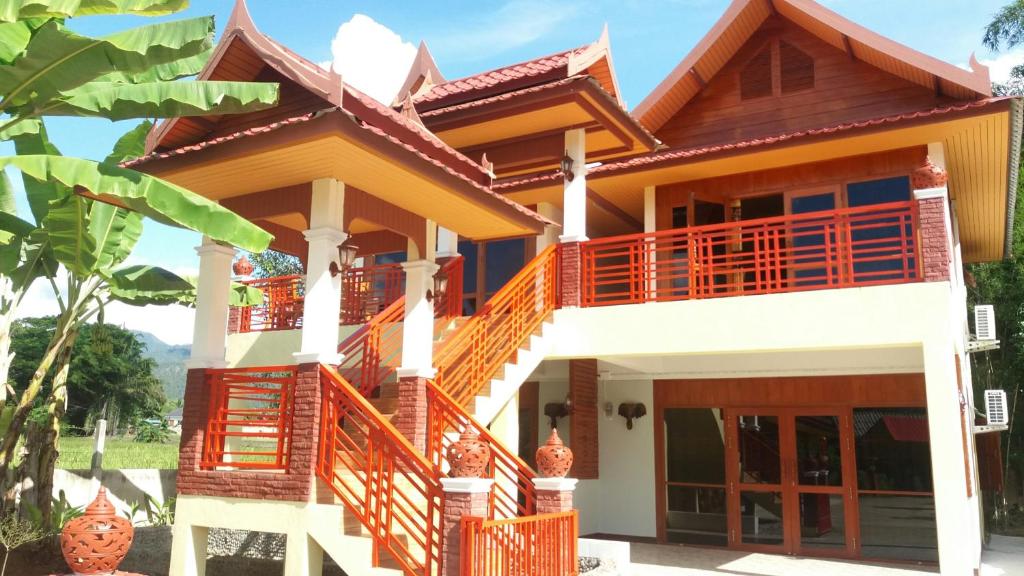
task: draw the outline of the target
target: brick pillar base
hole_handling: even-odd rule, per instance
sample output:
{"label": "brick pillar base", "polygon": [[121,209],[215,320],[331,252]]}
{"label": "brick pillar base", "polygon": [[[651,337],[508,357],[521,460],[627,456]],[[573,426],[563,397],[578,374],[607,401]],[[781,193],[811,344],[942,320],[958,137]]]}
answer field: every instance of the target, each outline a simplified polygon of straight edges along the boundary
{"label": "brick pillar base", "polygon": [[947,205],[945,188],[915,190],[914,194],[917,199],[919,216],[921,267],[923,271],[923,279],[928,282],[945,281],[950,280],[950,241],[951,235],[947,225]]}
{"label": "brick pillar base", "polygon": [[444,495],[444,500],[442,516],[442,526],[443,542],[441,576],[460,576],[461,566],[461,522],[463,517],[487,518],[489,500],[494,480],[474,478],[441,478]]}
{"label": "brick pillar base", "polygon": [[582,304],[581,285],[581,247],[579,242],[566,242],[559,245],[559,265],[560,285],[559,303],[561,307],[578,307]]}
{"label": "brick pillar base", "polygon": [[188,369],[184,397],[182,420],[182,429],[179,447],[179,470],[194,471],[199,469],[201,459],[209,407],[209,388],[206,381],[206,370],[201,368]]}
{"label": "brick pillar base", "polygon": [[294,395],[291,454],[287,473],[296,479],[296,488],[300,494],[312,494],[316,473],[320,427],[321,402],[320,363],[299,364]]}
{"label": "brick pillar base", "polygon": [[547,514],[568,512],[573,509],[573,494],[578,480],[566,478],[535,478],[534,483],[536,490],[537,506],[537,514]]}
{"label": "brick pillar base", "polygon": [[241,324],[243,308],[236,306],[230,306],[229,310],[227,328],[227,334],[238,334],[241,330]]}
{"label": "brick pillar base", "polygon": [[398,387],[398,408],[393,421],[395,426],[417,450],[424,454],[426,453],[427,437],[427,408],[426,377],[400,377]]}

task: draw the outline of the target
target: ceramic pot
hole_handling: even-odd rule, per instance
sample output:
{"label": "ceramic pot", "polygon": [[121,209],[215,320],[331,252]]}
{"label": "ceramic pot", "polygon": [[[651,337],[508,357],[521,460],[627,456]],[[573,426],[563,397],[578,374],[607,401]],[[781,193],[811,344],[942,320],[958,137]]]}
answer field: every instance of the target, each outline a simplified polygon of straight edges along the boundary
{"label": "ceramic pot", "polygon": [[118,516],[114,506],[107,500],[105,488],[101,487],[97,497],[86,509],[83,516],[71,520],[64,527],[61,534],[61,549],[66,562],[75,575],[89,576],[114,574],[128,552],[134,537],[134,528],[129,520]]}
{"label": "ceramic pot", "polygon": [[253,273],[254,267],[246,256],[244,255],[232,264],[233,271],[236,276],[249,276]]}
{"label": "ceramic pot", "polygon": [[573,461],[573,454],[570,448],[564,445],[557,433],[557,429],[553,428],[546,444],[538,448],[536,455],[536,460],[540,477],[545,478],[558,478],[565,477],[570,471]]}
{"label": "ceramic pot", "polygon": [[450,466],[450,476],[457,478],[477,478],[482,477],[490,461],[491,450],[487,442],[480,439],[478,434],[471,430],[468,430],[461,435],[459,440],[448,447],[447,456]]}

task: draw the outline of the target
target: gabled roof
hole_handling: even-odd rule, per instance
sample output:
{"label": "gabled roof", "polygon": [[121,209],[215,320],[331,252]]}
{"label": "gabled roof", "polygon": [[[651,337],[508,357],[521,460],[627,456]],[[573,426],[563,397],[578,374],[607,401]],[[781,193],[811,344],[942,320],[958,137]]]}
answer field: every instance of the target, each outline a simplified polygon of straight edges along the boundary
{"label": "gabled roof", "polygon": [[450,81],[436,84],[414,95],[414,102],[420,112],[450,106],[584,73],[594,76],[606,91],[613,95],[622,106],[622,102],[612,61],[607,26],[605,26],[599,39],[591,44]]}
{"label": "gabled roof", "polygon": [[438,84],[442,84],[446,82],[425,42],[421,41],[416,54],[406,78],[396,95],[392,106],[399,107],[408,94],[416,96]]}
{"label": "gabled roof", "polygon": [[988,69],[971,56],[971,70],[965,70],[914,50],[871,31],[810,0],[734,0],[708,33],[666,78],[634,109],[633,114],[651,130],[656,131],[702,90],[705,86],[770,16],[777,15],[787,19],[854,58],[941,94],[963,100],[972,100],[992,96]]}

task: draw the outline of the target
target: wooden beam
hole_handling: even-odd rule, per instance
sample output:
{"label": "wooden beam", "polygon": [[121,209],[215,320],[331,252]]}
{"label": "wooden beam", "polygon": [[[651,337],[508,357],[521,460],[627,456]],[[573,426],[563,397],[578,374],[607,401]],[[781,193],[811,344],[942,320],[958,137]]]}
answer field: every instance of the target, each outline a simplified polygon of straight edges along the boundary
{"label": "wooden beam", "polygon": [[941,78],[937,75],[933,75],[933,84],[936,97],[942,97],[943,95],[942,87],[941,82]]}
{"label": "wooden beam", "polygon": [[766,0],[766,4],[769,11],[772,16],[774,16],[778,15],[778,12],[774,4],[773,0]]}
{"label": "wooden beam", "polygon": [[858,60],[854,52],[852,44],[848,35],[842,34],[842,39],[845,50],[850,60],[854,61]]}
{"label": "wooden beam", "polygon": [[595,206],[618,218],[636,230],[643,231],[643,223],[618,206],[601,196],[592,189],[587,187],[587,198],[591,200]]}
{"label": "wooden beam", "polygon": [[690,69],[690,73],[694,78],[697,82],[701,89],[706,88],[707,84],[704,78],[700,74],[698,70],[694,67]]}

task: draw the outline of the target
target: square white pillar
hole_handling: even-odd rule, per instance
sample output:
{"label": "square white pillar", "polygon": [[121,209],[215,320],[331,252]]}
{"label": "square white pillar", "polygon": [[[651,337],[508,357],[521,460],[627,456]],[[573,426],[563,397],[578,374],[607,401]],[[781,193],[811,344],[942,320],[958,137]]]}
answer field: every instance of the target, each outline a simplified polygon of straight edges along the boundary
{"label": "square white pillar", "polygon": [[458,234],[443,227],[437,226],[436,258],[451,258],[459,255],[458,248]]}
{"label": "square white pillar", "polygon": [[427,296],[428,290],[432,292],[434,287],[434,276],[440,267],[435,262],[428,260],[415,260],[402,264],[406,279],[406,298],[403,334],[402,363],[397,372],[400,378],[418,377],[433,378],[435,374],[432,356],[433,346],[434,310],[432,301]]}
{"label": "square white pillar", "polygon": [[[546,226],[543,234],[537,236],[536,251],[538,254],[551,245],[557,244],[559,240],[558,227],[553,225]],[[539,202],[537,205],[537,213],[546,218],[554,222],[560,222],[563,218],[563,212],[555,205],[548,202]]]}
{"label": "square white pillar", "polygon": [[563,227],[562,234],[559,238],[561,242],[582,242],[588,240],[586,233],[586,196],[587,192],[586,177],[587,172],[586,161],[586,138],[584,129],[576,129],[565,132],[565,144],[566,152],[573,162],[572,179],[567,176],[564,181],[563,198]]}
{"label": "square white pillar", "polygon": [[[644,186],[644,232],[649,234],[657,231],[656,214],[656,186]],[[657,281],[656,276],[657,268],[656,264],[657,258],[657,249],[651,249],[647,254],[649,270],[648,291],[650,301],[656,301],[657,291]]]}
{"label": "square white pillar", "polygon": [[313,182],[310,222],[310,229],[304,232],[308,247],[308,252],[301,341],[300,351],[294,355],[298,363],[315,363],[338,364],[341,360],[338,354],[342,275],[331,276],[331,263],[338,263],[338,248],[348,237],[343,231],[344,186],[341,182],[331,179],[322,179]]}
{"label": "square white pillar", "polygon": [[225,366],[226,339],[229,310],[229,298],[231,286],[231,264],[236,252],[234,248],[222,245],[204,237],[202,245],[195,249],[200,258],[199,275],[196,291],[196,306],[191,357],[186,364],[190,368],[220,368]]}

